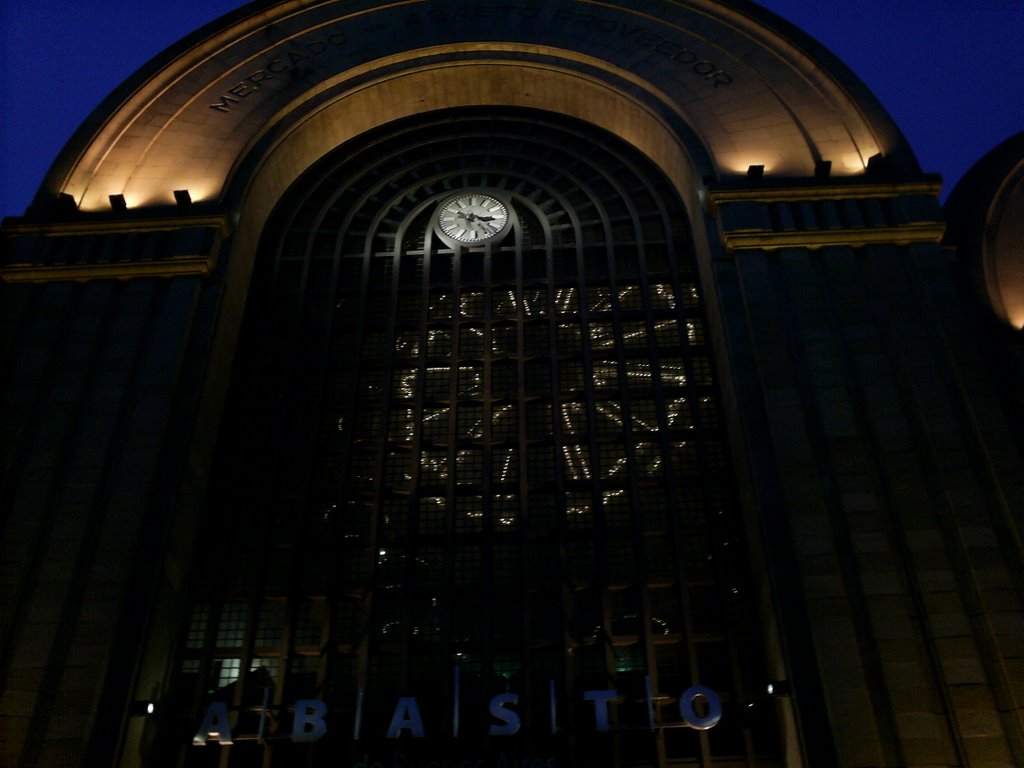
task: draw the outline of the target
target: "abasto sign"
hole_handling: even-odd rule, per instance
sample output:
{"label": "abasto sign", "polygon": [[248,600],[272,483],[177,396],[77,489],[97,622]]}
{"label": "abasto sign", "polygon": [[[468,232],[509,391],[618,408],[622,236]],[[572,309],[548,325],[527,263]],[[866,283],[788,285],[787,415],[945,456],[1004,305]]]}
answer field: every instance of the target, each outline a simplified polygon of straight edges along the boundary
{"label": "abasto sign", "polygon": [[[722,708],[720,698],[712,689],[698,685],[686,689],[678,698],[678,720],[658,722],[655,704],[666,697],[654,695],[649,676],[645,679],[648,722],[651,730],[661,727],[684,727],[704,731],[715,726],[721,720]],[[363,734],[363,714],[366,692],[361,686],[357,691],[353,720],[350,724],[355,741],[368,737],[427,739],[431,735],[426,727],[419,700],[413,696],[395,696],[390,722],[383,734]],[[327,703],[320,699],[302,699],[294,702],[294,717],[290,739],[295,742],[315,742],[327,735],[329,724]],[[490,722],[487,726],[487,735],[495,737],[513,736],[521,732],[522,719],[518,710],[520,695],[503,691],[485,703]],[[214,741],[222,745],[232,745],[233,739],[228,703],[214,700],[209,704],[193,739],[193,745],[202,746]],[[612,731],[610,708],[621,697],[616,689],[584,690],[580,699],[592,709],[592,726],[595,733]],[[451,737],[459,738],[463,703],[460,699],[459,673],[456,669],[451,722]],[[560,730],[558,719],[558,698],[555,681],[551,679],[549,686],[550,734],[557,734]],[[263,740],[269,712],[269,689],[265,689],[263,706],[259,713],[259,728],[256,739]]]}

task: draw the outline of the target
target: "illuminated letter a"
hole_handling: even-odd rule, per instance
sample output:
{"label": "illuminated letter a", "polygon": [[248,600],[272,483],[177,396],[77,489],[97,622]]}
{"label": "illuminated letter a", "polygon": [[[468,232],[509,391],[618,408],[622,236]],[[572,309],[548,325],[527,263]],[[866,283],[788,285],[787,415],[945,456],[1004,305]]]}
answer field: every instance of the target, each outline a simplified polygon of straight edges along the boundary
{"label": "illuminated letter a", "polygon": [[203,721],[193,739],[193,745],[205,745],[210,737],[216,738],[221,745],[229,745],[233,744],[228,712],[226,703],[215,701],[209,704]]}
{"label": "illuminated letter a", "polygon": [[387,732],[387,738],[392,739],[398,738],[402,730],[409,729],[415,738],[423,738],[425,733],[416,697],[401,697],[397,703],[392,720]]}

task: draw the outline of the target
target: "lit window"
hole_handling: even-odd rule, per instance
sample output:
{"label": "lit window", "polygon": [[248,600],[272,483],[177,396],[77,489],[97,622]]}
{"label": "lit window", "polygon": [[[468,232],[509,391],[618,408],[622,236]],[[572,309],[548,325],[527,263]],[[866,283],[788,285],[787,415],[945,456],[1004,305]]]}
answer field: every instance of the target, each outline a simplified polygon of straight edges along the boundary
{"label": "lit window", "polygon": [[[528,317],[534,317],[547,315],[548,311],[547,306],[547,291],[544,289],[529,289],[524,292],[524,314]],[[564,291],[556,291],[556,304],[559,303],[559,298]]]}
{"label": "lit window", "polygon": [[410,359],[414,359],[418,357],[420,347],[419,332],[415,330],[400,331],[396,334],[394,348],[396,358]]}
{"label": "lit window", "polygon": [[437,320],[446,320],[450,319],[452,310],[452,298],[449,293],[432,291],[430,295],[428,306],[428,319]]}
{"label": "lit window", "polygon": [[[593,374],[592,379],[595,387],[604,389],[618,387],[618,369],[615,361],[597,360],[593,362]],[[637,370],[635,366],[627,366],[627,374],[632,382],[633,377],[632,374]],[[643,364],[649,368],[649,364]]]}
{"label": "lit window", "polygon": [[465,365],[458,368],[458,396],[462,398],[473,397],[478,397],[482,395],[484,382],[483,368],[479,366]]}
{"label": "lit window", "polygon": [[403,490],[408,488],[412,480],[412,453],[406,450],[392,452],[386,456],[384,475],[384,483],[392,490]]}
{"label": "lit window", "polygon": [[652,478],[661,476],[663,467],[660,449],[658,443],[648,442],[638,442],[634,447],[634,454],[637,464],[638,473],[642,476]]}
{"label": "lit window", "polygon": [[593,524],[592,515],[591,495],[588,493],[565,493],[566,505],[566,522],[569,527],[574,528],[588,528]]}
{"label": "lit window", "polygon": [[567,435],[572,434],[585,434],[588,426],[588,421],[587,408],[585,403],[573,402],[562,403],[561,409],[563,428],[563,434]]}
{"label": "lit window", "polygon": [[472,325],[463,325],[459,330],[459,354],[460,358],[482,359],[484,357],[485,343],[484,329],[480,326]]}
{"label": "lit window", "polygon": [[392,392],[394,397],[411,400],[415,398],[418,376],[418,368],[408,368],[396,367],[392,375]]}
{"label": "lit window", "polygon": [[451,337],[450,332],[446,329],[431,329],[427,331],[427,352],[428,358],[435,359],[448,359],[451,355]]}
{"label": "lit window", "polygon": [[482,439],[484,435],[484,410],[482,406],[473,404],[460,404],[457,411],[457,436],[459,440],[476,439]]}
{"label": "lit window", "polygon": [[494,289],[492,296],[492,303],[493,313],[495,316],[506,315],[515,315],[517,309],[515,292],[511,289]]}
{"label": "lit window", "polygon": [[217,688],[224,688],[239,679],[242,659],[238,658],[223,658],[221,659],[215,659],[213,665],[213,674],[215,682]]}
{"label": "lit window", "polygon": [[673,444],[671,449],[672,465],[676,480],[693,481],[700,475],[700,469],[695,441],[678,441]]}
{"label": "lit window", "polygon": [[474,495],[468,496],[457,496],[455,502],[455,520],[456,530],[460,532],[474,532],[482,530],[483,524],[483,497]]}
{"label": "lit window", "polygon": [[617,441],[612,443],[600,443],[598,452],[602,479],[621,478],[625,476],[627,463],[623,445]]}
{"label": "lit window", "polygon": [[617,489],[602,492],[602,502],[604,510],[604,516],[606,524],[612,526],[627,526],[630,522],[630,516],[629,497],[626,491],[622,489]]}
{"label": "lit window", "polygon": [[210,613],[210,605],[207,603],[202,603],[195,606],[189,626],[186,642],[186,648],[193,649],[200,649],[204,647],[206,631],[209,623]]}
{"label": "lit window", "polygon": [[506,494],[495,496],[492,501],[493,519],[493,524],[496,529],[510,530],[517,526],[519,515],[519,497],[515,495]]}
{"label": "lit window", "polygon": [[426,407],[423,412],[422,423],[422,440],[437,444],[443,444],[447,443],[449,420],[449,408]]}
{"label": "lit window", "polygon": [[697,286],[693,284],[686,284],[682,286],[683,296],[683,305],[688,308],[700,307],[700,296]]}
{"label": "lit window", "polygon": [[479,449],[459,450],[456,455],[456,482],[462,485],[476,485],[481,483],[483,478],[483,470],[482,453]]}
{"label": "lit window", "polygon": [[685,386],[687,379],[685,366],[683,360],[678,358],[662,358],[660,365],[660,378],[664,386]]}
{"label": "lit window", "polygon": [[224,604],[221,612],[216,639],[216,646],[227,648],[241,646],[244,638],[248,608],[247,604],[243,602],[230,602]]}
{"label": "lit window", "polygon": [[717,406],[713,398],[706,396],[699,398],[698,407],[702,424],[706,427],[713,426],[717,426],[719,422],[719,415]]}
{"label": "lit window", "polygon": [[255,646],[260,647],[276,646],[281,642],[283,637],[285,613],[285,605],[283,601],[275,600],[271,601],[263,601],[260,607],[255,636]]}
{"label": "lit window", "polygon": [[492,454],[492,480],[496,483],[512,483],[517,482],[519,473],[518,470],[518,451],[515,447],[496,448]]}
{"label": "lit window", "polygon": [[575,314],[579,312],[577,293],[576,287],[562,287],[555,290],[554,295],[555,312],[562,315]]}
{"label": "lit window", "polygon": [[[425,397],[433,399],[447,399],[449,395],[449,384],[451,368],[447,366],[430,365],[426,367],[423,393]],[[404,386],[400,393],[395,396],[410,397],[415,397],[415,370],[408,380],[408,384]]]}
{"label": "lit window", "polygon": [[421,483],[425,485],[442,483],[446,480],[448,475],[447,458],[447,451],[423,450],[420,455]]}
{"label": "lit window", "polygon": [[[644,322],[630,322],[622,322],[622,347],[629,349],[647,350],[647,328]],[[657,324],[655,327],[657,332]]]}
{"label": "lit window", "polygon": [[589,451],[586,445],[569,444],[562,447],[566,474],[567,478],[573,480],[589,480],[591,476],[590,465]]}
{"label": "lit window", "polygon": [[678,397],[667,400],[665,404],[666,419],[670,428],[692,428],[693,422],[688,400],[684,397]]}
{"label": "lit window", "polygon": [[415,423],[415,411],[411,408],[394,407],[389,414],[389,430],[388,439],[399,442],[412,442],[414,437]]}
{"label": "lit window", "polygon": [[513,440],[517,439],[518,435],[518,408],[514,405],[509,404],[494,407],[492,414],[492,439],[496,441]]}
{"label": "lit window", "polygon": [[254,681],[259,688],[272,688],[279,675],[281,666],[281,659],[278,657],[254,657],[251,662],[250,667],[250,673],[257,673],[254,675],[250,674],[249,680]]}
{"label": "lit window", "polygon": [[443,533],[446,527],[446,505],[445,498],[441,496],[421,497],[419,502],[418,525],[419,531],[424,534]]}
{"label": "lit window", "polygon": [[642,431],[653,432],[659,429],[657,414],[656,402],[652,399],[636,399],[631,404],[631,409],[634,431]]}
{"label": "lit window", "polygon": [[467,318],[483,318],[485,305],[483,292],[479,291],[471,291],[467,290],[462,292],[460,299],[460,316]]}
{"label": "lit window", "polygon": [[615,348],[615,333],[613,324],[609,322],[591,322],[589,326],[589,331],[592,349],[611,350]]}
{"label": "lit window", "polygon": [[656,310],[663,309],[674,309],[676,305],[673,291],[671,285],[667,284],[652,284],[650,287],[650,300],[652,309]]}
{"label": "lit window", "polygon": [[610,312],[612,308],[611,293],[609,287],[589,287],[587,290],[587,302],[588,310],[592,313]]}
{"label": "lit window", "polygon": [[619,289],[618,296],[619,304],[621,311],[638,311],[644,309],[643,292],[641,286],[627,286]]}
{"label": "lit window", "polygon": [[595,409],[598,415],[598,431],[602,434],[607,434],[622,435],[625,427],[622,417],[621,408],[621,403],[615,400],[598,401],[595,405]]}
{"label": "lit window", "polygon": [[517,329],[515,325],[509,324],[494,325],[491,330],[492,350],[493,354],[497,356],[515,356],[517,351]]}

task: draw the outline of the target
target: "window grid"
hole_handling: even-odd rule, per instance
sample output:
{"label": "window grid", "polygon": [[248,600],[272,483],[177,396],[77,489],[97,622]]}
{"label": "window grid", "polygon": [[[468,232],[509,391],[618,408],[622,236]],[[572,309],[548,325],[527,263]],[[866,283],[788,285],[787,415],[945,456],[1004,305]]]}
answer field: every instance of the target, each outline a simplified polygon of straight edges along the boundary
{"label": "window grid", "polygon": [[[707,559],[710,510],[732,510],[727,452],[722,445],[712,369],[691,265],[692,254],[666,240],[675,227],[653,202],[662,192],[636,176],[643,162],[609,161],[614,170],[581,177],[596,192],[579,196],[578,227],[529,228],[524,204],[524,243],[517,233],[501,245],[501,287],[483,286],[484,252],[453,251],[411,234],[406,243],[432,252],[374,258],[360,325],[355,260],[350,258],[335,328],[345,338],[330,341],[335,356],[359,349],[343,385],[327,387],[319,432],[335,436],[330,460],[314,457],[322,493],[338,497],[317,502],[315,520],[303,509],[274,523],[284,536],[266,564],[257,564],[267,598],[258,605],[251,658],[216,657],[210,673],[221,688],[235,682],[243,670],[263,670],[284,687],[283,695],[316,690],[324,669],[362,667],[370,683],[396,688],[412,674],[401,656],[446,639],[469,655],[479,650],[478,626],[486,619],[495,641],[523,636],[522,619],[528,612],[529,638],[560,645],[563,628],[574,638],[576,661],[560,652],[547,661],[553,675],[652,672],[683,687],[696,677],[689,664],[698,640],[687,636],[679,589],[695,594],[717,578]],[[184,644],[190,650],[243,647],[249,603],[220,602],[216,638],[209,637],[210,604],[197,607]],[[736,702],[746,694],[733,688],[735,662],[724,642],[697,654],[701,681],[705,671]],[[315,544],[303,543],[303,526],[315,525],[337,554],[336,568],[311,580]],[[525,669],[521,655],[497,652],[466,661],[466,667],[514,678]],[[501,604],[464,598],[476,590],[562,583],[566,577],[574,588],[503,598]],[[350,196],[335,202],[364,227],[374,218],[359,210],[366,202]],[[597,641],[603,629],[624,639],[609,657]],[[355,651],[366,621],[378,622],[372,643]],[[640,202],[639,226],[627,216],[626,189]],[[388,221],[399,221],[410,198],[387,191],[398,209]],[[379,584],[372,611],[357,596],[371,584]],[[329,637],[353,656],[343,663],[325,643]],[[642,584],[652,592],[648,608],[633,592]],[[707,500],[701,479],[709,471],[715,497]],[[348,232],[345,247],[358,252],[359,238]],[[606,627],[605,609],[613,608],[617,623]],[[620,240],[605,243],[606,224]],[[440,662],[414,672],[429,677]],[[637,236],[658,240],[641,249]]]}

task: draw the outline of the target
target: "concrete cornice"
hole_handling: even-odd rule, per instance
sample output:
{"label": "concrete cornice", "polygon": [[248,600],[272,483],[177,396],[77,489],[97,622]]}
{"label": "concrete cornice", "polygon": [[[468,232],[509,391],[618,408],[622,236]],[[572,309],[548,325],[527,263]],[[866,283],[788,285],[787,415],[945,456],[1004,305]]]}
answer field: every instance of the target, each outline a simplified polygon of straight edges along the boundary
{"label": "concrete cornice", "polygon": [[781,186],[750,187],[731,189],[711,189],[708,193],[709,199],[716,203],[741,202],[793,202],[805,200],[889,198],[911,195],[923,195],[938,198],[942,186],[941,181],[928,179],[903,182],[885,181],[830,184],[811,183]]}

